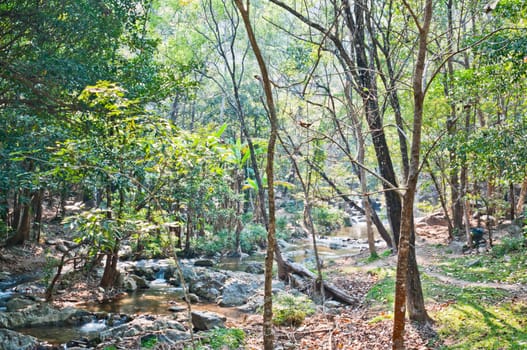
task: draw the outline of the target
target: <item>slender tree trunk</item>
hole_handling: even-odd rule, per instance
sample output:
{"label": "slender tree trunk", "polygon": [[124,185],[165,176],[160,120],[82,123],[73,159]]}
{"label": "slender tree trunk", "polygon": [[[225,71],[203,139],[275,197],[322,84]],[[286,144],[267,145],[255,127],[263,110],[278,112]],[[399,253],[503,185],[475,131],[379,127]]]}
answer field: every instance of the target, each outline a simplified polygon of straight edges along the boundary
{"label": "slender tree trunk", "polygon": [[275,234],[276,229],[275,210],[274,169],[274,158],[275,146],[278,135],[278,120],[272,93],[272,88],[266,64],[257,42],[249,17],[249,7],[245,7],[242,0],[235,0],[235,4],[239,11],[243,20],[251,46],[257,60],[261,75],[261,79],[265,95],[266,106],[271,127],[267,151],[267,163],[266,168],[268,191],[269,213],[268,239],[267,254],[265,260],[264,307],[263,334],[264,350],[274,350],[274,340],[272,320],[273,313],[272,308],[272,271],[274,250],[277,245]]}
{"label": "slender tree trunk", "polygon": [[29,189],[24,189],[21,194],[16,196],[17,202],[19,202],[15,204],[15,211],[13,225],[15,229],[15,234],[7,240],[7,245],[20,245],[29,240],[30,236],[31,224],[31,207],[29,198],[30,194]]}
{"label": "slender tree trunk", "polygon": [[[100,286],[104,288],[108,288],[114,286],[117,280],[118,275],[117,266],[118,260],[119,240],[115,238],[115,242],[113,242],[111,247],[109,247],[105,254],[106,256],[106,261],[104,270],[103,275],[100,282]],[[106,212],[108,220],[112,220],[112,194],[111,187],[109,184],[106,188],[106,200],[107,210]]]}
{"label": "slender tree trunk", "polygon": [[44,189],[39,189],[34,195],[32,202],[32,206],[35,218],[34,219],[33,227],[35,235],[35,239],[37,243],[40,241],[42,221],[43,209],[42,204],[44,193]]}
{"label": "slender tree trunk", "polygon": [[[414,102],[413,125],[409,174],[404,195],[401,219],[401,226],[396,278],[393,331],[392,344],[393,349],[404,349],[404,338],[407,286],[408,279],[409,263],[416,260],[410,257],[415,254],[415,246],[411,245],[412,241],[414,202],[420,168],[420,160],[421,138],[425,89],[423,79],[425,72],[425,63],[427,47],[427,39],[432,17],[432,0],[426,0],[423,16],[423,20],[421,24],[418,18],[414,17],[419,33],[418,39],[419,43],[413,79],[413,90]],[[406,8],[414,14],[407,2],[403,0]],[[425,320],[430,319],[424,310]]]}
{"label": "slender tree trunk", "polygon": [[454,230],[452,221],[450,216],[444,191],[437,178],[428,161],[426,161],[428,168],[430,176],[438,193],[439,198],[443,212],[447,221],[448,227],[449,237],[449,241],[452,241],[454,239],[453,232]]}
{"label": "slender tree trunk", "polygon": [[519,216],[523,215],[524,208],[524,204],[527,193],[527,176],[526,176],[521,186],[520,194],[519,194],[516,206],[516,212]]}

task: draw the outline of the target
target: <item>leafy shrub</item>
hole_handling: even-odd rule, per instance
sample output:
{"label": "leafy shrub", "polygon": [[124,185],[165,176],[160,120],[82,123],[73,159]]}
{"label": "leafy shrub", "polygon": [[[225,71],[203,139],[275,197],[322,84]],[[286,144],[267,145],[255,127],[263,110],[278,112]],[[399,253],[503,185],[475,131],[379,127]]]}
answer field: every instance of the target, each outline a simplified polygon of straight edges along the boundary
{"label": "leafy shrub", "polygon": [[314,303],[307,297],[303,295],[296,296],[288,293],[279,293],[273,305],[273,323],[276,325],[284,325],[297,327],[301,325],[305,319],[306,316],[311,315],[315,312]]}
{"label": "leafy shrub", "polygon": [[[204,237],[199,237],[192,242],[197,252],[197,253],[209,256],[213,256],[217,253],[223,253],[235,250],[235,233],[227,230],[223,230],[213,235],[208,235]],[[260,247],[265,247],[267,236],[267,231],[263,226],[255,224],[248,224],[242,231],[240,235],[240,242],[241,250],[246,253],[251,253],[255,251]]]}
{"label": "leafy shrub", "polygon": [[523,250],[526,241],[524,237],[517,238],[509,237],[504,237],[500,244],[494,246],[492,250],[494,257],[501,257],[509,253]]}
{"label": "leafy shrub", "polygon": [[206,337],[202,340],[202,344],[197,346],[196,349],[212,349],[214,350],[237,349],[241,348],[244,342],[245,338],[245,333],[243,330],[236,328],[218,328],[208,332]]}
{"label": "leafy shrub", "polygon": [[324,232],[326,233],[334,230],[342,226],[344,214],[339,209],[330,207],[314,207],[312,210],[313,221],[316,227],[318,232]]}
{"label": "leafy shrub", "polygon": [[154,347],[157,343],[157,341],[158,341],[156,336],[152,334],[148,335],[147,335],[141,338],[141,347],[143,348],[150,349]]}
{"label": "leafy shrub", "polygon": [[267,233],[266,229],[262,225],[254,224],[248,224],[243,230],[241,234],[240,241],[241,248],[243,252],[250,253],[256,251],[260,247],[265,247],[267,239]]}

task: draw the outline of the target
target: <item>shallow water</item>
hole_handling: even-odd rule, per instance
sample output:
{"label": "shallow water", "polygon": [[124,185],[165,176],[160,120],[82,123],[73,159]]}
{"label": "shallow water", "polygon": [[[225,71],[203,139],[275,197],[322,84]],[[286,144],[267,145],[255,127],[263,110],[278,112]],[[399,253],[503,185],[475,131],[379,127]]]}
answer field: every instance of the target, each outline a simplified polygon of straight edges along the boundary
{"label": "shallow water", "polygon": [[[180,293],[174,293],[175,287],[157,287],[138,291],[130,293],[119,299],[108,303],[96,304],[85,304],[83,308],[91,312],[102,312],[118,314],[126,314],[128,315],[139,314],[172,315],[175,313],[170,311],[169,307],[175,305],[186,307],[186,303],[178,297]],[[195,311],[209,311],[218,313],[232,319],[237,319],[244,314],[232,307],[221,307],[212,303],[199,303],[191,305],[191,309]]]}
{"label": "shallow water", "polygon": [[52,345],[59,345],[75,339],[86,338],[90,339],[96,337],[99,332],[107,328],[106,324],[103,319],[98,321],[93,321],[81,326],[61,325],[51,325],[39,327],[29,327],[16,329],[16,331],[27,335],[31,335],[41,340],[46,341]]}

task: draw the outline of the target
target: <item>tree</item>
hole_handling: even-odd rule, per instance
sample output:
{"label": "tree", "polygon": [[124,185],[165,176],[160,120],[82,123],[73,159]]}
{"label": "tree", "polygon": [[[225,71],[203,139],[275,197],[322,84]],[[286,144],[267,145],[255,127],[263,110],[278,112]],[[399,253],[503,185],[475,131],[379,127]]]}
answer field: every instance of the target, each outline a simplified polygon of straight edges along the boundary
{"label": "tree", "polygon": [[[415,68],[412,80],[412,88],[414,99],[414,109],[412,131],[412,140],[410,152],[409,175],[407,179],[403,202],[401,228],[397,266],[394,310],[393,337],[393,349],[404,349],[404,332],[409,259],[411,253],[410,249],[413,227],[413,214],[415,193],[421,166],[420,161],[422,121],[426,87],[423,83],[425,72],[425,65],[430,27],[432,21],[433,5],[432,0],[427,0],[424,5],[422,18],[418,17],[411,6],[404,0],[404,6],[413,19],[418,32],[418,50],[416,55]],[[429,318],[425,311],[423,317]]]}

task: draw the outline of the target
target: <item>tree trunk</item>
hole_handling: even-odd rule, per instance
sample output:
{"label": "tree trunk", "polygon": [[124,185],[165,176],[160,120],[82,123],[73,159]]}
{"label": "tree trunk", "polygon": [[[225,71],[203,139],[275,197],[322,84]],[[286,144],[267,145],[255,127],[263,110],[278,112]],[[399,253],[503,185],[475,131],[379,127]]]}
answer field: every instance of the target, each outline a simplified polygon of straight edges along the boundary
{"label": "tree trunk", "polygon": [[106,253],[106,259],[105,268],[101,279],[100,286],[106,289],[115,286],[118,276],[117,264],[118,262],[118,243],[114,248],[112,252]]}
{"label": "tree trunk", "polygon": [[31,224],[31,207],[29,198],[30,194],[28,189],[24,189],[21,195],[17,196],[18,202],[16,205],[16,212],[14,218],[18,220],[13,222],[16,230],[14,235],[7,240],[7,245],[20,245],[29,240],[30,236]]}
{"label": "tree trunk", "polygon": [[516,212],[519,216],[523,215],[524,208],[524,204],[527,193],[527,177],[525,177],[523,183],[522,182],[520,193],[518,197],[516,208]]}
{"label": "tree trunk", "polygon": [[35,234],[35,239],[38,244],[39,240],[40,242],[42,217],[43,211],[42,204],[44,192],[44,189],[39,189],[34,195],[32,201],[32,206],[35,218],[34,219],[33,227]]}
{"label": "tree trunk", "polygon": [[[423,15],[423,20],[421,24],[418,18],[414,17],[415,24],[419,31],[419,43],[413,78],[413,86],[414,106],[411,149],[409,174],[403,199],[399,248],[397,266],[396,278],[392,345],[393,349],[404,349],[404,338],[406,303],[406,299],[409,267],[415,260],[415,247],[412,243],[414,201],[420,168],[420,159],[421,139],[425,90],[423,79],[425,72],[425,63],[427,47],[427,39],[432,17],[433,7],[432,0],[426,0]],[[406,1],[404,0],[404,5],[412,15],[414,14]],[[421,317],[425,320],[429,319],[425,309]]]}
{"label": "tree trunk", "polygon": [[265,260],[265,272],[263,318],[263,341],[265,350],[274,350],[274,340],[272,318],[273,314],[272,307],[272,276],[273,258],[276,245],[277,246],[275,234],[276,229],[275,210],[274,169],[274,159],[275,145],[278,134],[278,120],[274,103],[271,84],[266,64],[257,42],[249,17],[249,7],[245,8],[242,0],[235,0],[235,4],[239,11],[243,20],[251,46],[257,60],[261,75],[261,80],[265,94],[265,102],[271,127],[267,151],[267,163],[266,168],[268,191],[269,213],[268,237],[267,254]]}

